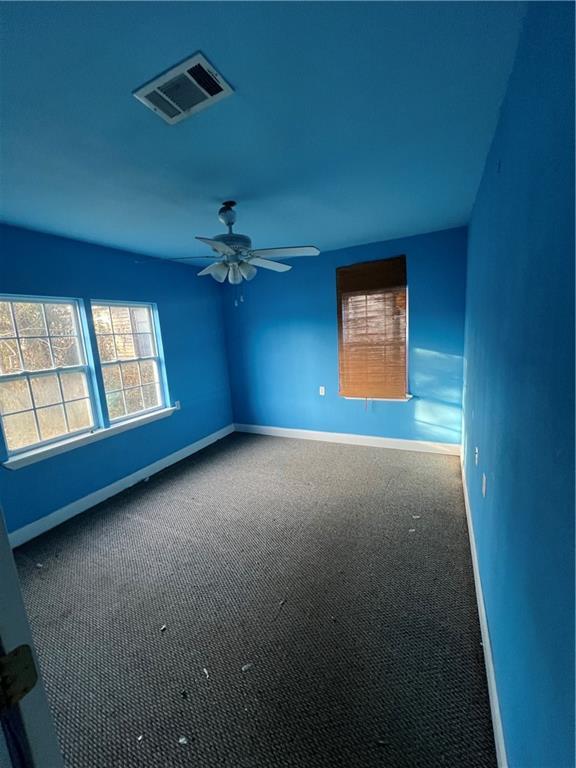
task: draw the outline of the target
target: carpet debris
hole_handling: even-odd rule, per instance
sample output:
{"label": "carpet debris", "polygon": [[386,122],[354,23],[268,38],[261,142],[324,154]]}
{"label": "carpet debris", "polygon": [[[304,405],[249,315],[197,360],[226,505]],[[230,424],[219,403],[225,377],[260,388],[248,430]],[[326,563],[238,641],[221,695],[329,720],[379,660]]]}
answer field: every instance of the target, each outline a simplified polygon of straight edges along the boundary
{"label": "carpet debris", "polygon": [[421,515],[412,515],[412,518],[415,519],[420,519],[421,517]]}
{"label": "carpet debris", "polygon": [[411,533],[415,532],[416,529],[414,528],[410,528],[409,531],[409,533]]}
{"label": "carpet debris", "polygon": [[178,743],[181,745],[186,745],[188,744],[188,740],[185,736],[181,736],[178,740]]}
{"label": "carpet debris", "polygon": [[38,562],[37,564],[36,562],[36,568],[40,569],[44,567],[43,564]]}
{"label": "carpet debris", "polygon": [[277,609],[273,618],[273,621],[276,621],[282,611],[283,607],[286,603],[286,599],[284,597],[278,604],[278,605]]}
{"label": "carpet debris", "polygon": [[242,666],[241,671],[244,672],[248,671],[253,665],[252,663],[246,663],[246,664]]}
{"label": "carpet debris", "polygon": [[167,625],[165,624],[160,627],[160,632],[163,633],[166,631],[167,627]]}
{"label": "carpet debris", "polygon": [[137,741],[140,742],[142,742],[144,737],[143,738],[143,734],[141,734],[137,737]]}
{"label": "carpet debris", "polygon": [[203,668],[203,672],[207,680],[208,678],[209,680],[209,673],[207,669],[205,668]]}

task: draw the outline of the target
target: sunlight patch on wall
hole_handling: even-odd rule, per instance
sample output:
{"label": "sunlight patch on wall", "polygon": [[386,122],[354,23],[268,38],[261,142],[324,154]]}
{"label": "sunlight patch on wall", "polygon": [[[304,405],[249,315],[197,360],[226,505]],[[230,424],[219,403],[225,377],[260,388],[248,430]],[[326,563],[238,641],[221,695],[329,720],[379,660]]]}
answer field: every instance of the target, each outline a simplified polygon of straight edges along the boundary
{"label": "sunlight patch on wall", "polygon": [[462,401],[462,390],[463,358],[459,355],[450,354],[422,348],[412,348],[411,353],[411,359],[413,363],[410,368],[410,383],[413,395],[417,395],[424,390],[428,396],[443,402],[460,406]]}

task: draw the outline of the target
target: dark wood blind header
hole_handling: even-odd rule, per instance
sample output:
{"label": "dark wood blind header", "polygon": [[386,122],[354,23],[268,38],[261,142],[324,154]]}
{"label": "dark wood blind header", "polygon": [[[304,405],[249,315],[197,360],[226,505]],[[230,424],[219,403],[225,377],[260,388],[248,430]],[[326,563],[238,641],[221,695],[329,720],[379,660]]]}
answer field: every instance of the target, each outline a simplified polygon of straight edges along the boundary
{"label": "dark wood blind header", "polygon": [[404,399],[406,394],[406,260],[404,255],[390,259],[367,262],[337,269],[337,296],[338,306],[340,395],[348,397]]}
{"label": "dark wood blind header", "polygon": [[338,293],[365,290],[377,290],[401,286],[406,287],[406,260],[404,255],[388,259],[361,263],[343,267],[337,269],[337,279]]}

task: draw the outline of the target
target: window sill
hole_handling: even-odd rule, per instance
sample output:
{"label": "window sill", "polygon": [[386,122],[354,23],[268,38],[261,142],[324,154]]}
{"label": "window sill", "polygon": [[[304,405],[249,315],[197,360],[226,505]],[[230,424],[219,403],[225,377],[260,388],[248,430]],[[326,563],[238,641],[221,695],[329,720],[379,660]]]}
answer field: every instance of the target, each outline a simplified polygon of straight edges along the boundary
{"label": "window sill", "polygon": [[120,422],[115,423],[107,428],[103,428],[74,437],[14,455],[3,463],[4,467],[11,470],[16,470],[51,457],[112,436],[120,433],[172,415],[180,407],[176,405],[160,409]]}
{"label": "window sill", "polygon": [[377,402],[407,402],[413,398],[412,394],[407,393],[404,397],[398,398],[384,398],[362,397],[352,397],[344,396],[344,399],[349,400],[358,400],[363,401],[365,400]]}

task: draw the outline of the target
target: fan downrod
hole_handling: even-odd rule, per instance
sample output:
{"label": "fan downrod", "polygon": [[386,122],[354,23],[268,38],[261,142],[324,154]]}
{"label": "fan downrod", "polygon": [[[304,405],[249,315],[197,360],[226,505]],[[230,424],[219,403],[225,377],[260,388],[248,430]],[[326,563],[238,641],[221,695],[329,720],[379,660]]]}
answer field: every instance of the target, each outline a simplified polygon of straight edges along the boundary
{"label": "fan downrod", "polygon": [[236,201],[229,200],[224,202],[219,210],[218,215],[219,220],[228,227],[229,234],[232,234],[232,228],[236,220],[236,212],[232,209],[237,205]]}

